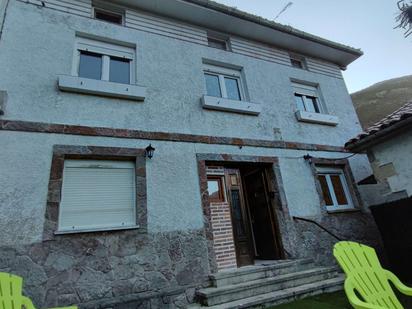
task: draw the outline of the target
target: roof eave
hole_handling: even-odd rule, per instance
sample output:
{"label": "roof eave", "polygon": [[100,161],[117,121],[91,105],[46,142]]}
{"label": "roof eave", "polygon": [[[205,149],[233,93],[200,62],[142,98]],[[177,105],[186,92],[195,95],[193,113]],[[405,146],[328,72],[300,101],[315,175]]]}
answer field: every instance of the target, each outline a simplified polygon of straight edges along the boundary
{"label": "roof eave", "polygon": [[399,134],[403,132],[412,126],[412,117],[403,120],[398,122],[369,136],[362,138],[358,141],[346,143],[345,146],[346,149],[352,152],[362,152],[393,137],[394,136]]}
{"label": "roof eave", "polygon": [[265,19],[213,1],[204,0],[117,0],[116,1],[144,10],[213,30],[223,32],[261,42],[298,53],[328,61],[334,63],[343,69],[363,54],[361,50],[357,49],[312,35],[308,33]]}

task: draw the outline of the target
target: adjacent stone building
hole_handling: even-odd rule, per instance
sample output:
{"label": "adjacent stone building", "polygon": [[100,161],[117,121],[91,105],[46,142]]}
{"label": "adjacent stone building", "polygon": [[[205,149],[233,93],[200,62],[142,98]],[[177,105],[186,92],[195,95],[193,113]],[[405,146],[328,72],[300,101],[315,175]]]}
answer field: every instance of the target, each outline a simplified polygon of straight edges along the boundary
{"label": "adjacent stone building", "polygon": [[318,265],[332,265],[331,248],[337,240],[310,220],[319,224],[338,237],[376,244],[378,237],[365,200],[356,183],[371,173],[366,155],[353,155],[344,148],[344,143],[361,129],[341,72],[361,55],[361,51],[206,0],[118,0],[114,1],[68,0],[8,0],[1,8],[3,22],[0,43],[0,232],[0,270],[18,274],[25,278],[25,293],[40,307],[77,304],[82,308],[149,308],[182,307],[195,301],[195,290],[209,285],[209,275],[264,261],[310,258]]}

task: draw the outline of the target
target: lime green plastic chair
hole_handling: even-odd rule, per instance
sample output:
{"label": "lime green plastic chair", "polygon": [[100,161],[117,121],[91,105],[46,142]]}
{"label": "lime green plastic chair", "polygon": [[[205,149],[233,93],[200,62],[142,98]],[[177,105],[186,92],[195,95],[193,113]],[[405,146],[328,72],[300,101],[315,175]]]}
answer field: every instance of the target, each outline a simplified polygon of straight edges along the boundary
{"label": "lime green plastic chair", "polygon": [[[357,309],[403,309],[403,307],[397,298],[388,281],[393,283],[396,288],[405,295],[412,296],[412,289],[406,286],[390,271],[383,269],[373,248],[355,242],[343,241],[335,244],[333,253],[335,257],[347,276],[344,285],[345,292],[352,306]],[[362,299],[359,298],[355,291],[359,294]]]}
{"label": "lime green plastic chair", "polygon": [[[29,298],[22,295],[23,280],[21,277],[14,275],[8,273],[0,272],[0,309],[35,309],[35,308],[32,302]],[[62,307],[59,309],[77,309],[76,305],[69,307]]]}

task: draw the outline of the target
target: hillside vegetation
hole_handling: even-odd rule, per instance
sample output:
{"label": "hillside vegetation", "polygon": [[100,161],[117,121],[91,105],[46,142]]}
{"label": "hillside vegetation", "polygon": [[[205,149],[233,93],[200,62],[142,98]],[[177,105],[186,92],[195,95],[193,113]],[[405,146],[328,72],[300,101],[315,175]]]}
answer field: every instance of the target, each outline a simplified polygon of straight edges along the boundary
{"label": "hillside vegetation", "polygon": [[408,101],[412,100],[412,75],[402,77],[383,81],[382,81],[360,91],[351,94],[351,96],[363,128],[366,128],[373,124],[402,106]]}

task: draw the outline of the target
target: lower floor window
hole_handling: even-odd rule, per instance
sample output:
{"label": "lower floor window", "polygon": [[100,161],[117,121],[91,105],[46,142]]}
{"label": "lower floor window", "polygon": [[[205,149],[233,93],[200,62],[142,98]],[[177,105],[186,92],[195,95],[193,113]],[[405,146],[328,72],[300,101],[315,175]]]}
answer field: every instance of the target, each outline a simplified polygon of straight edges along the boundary
{"label": "lower floor window", "polygon": [[111,229],[136,226],[136,203],[135,166],[134,162],[124,161],[92,160],[65,160],[63,175],[62,194],[59,213],[58,228],[58,232]]}
{"label": "lower floor window", "polygon": [[353,202],[350,193],[349,188],[344,172],[342,168],[330,167],[317,167],[317,177],[320,185],[327,210],[337,210],[344,209],[353,208]]}

